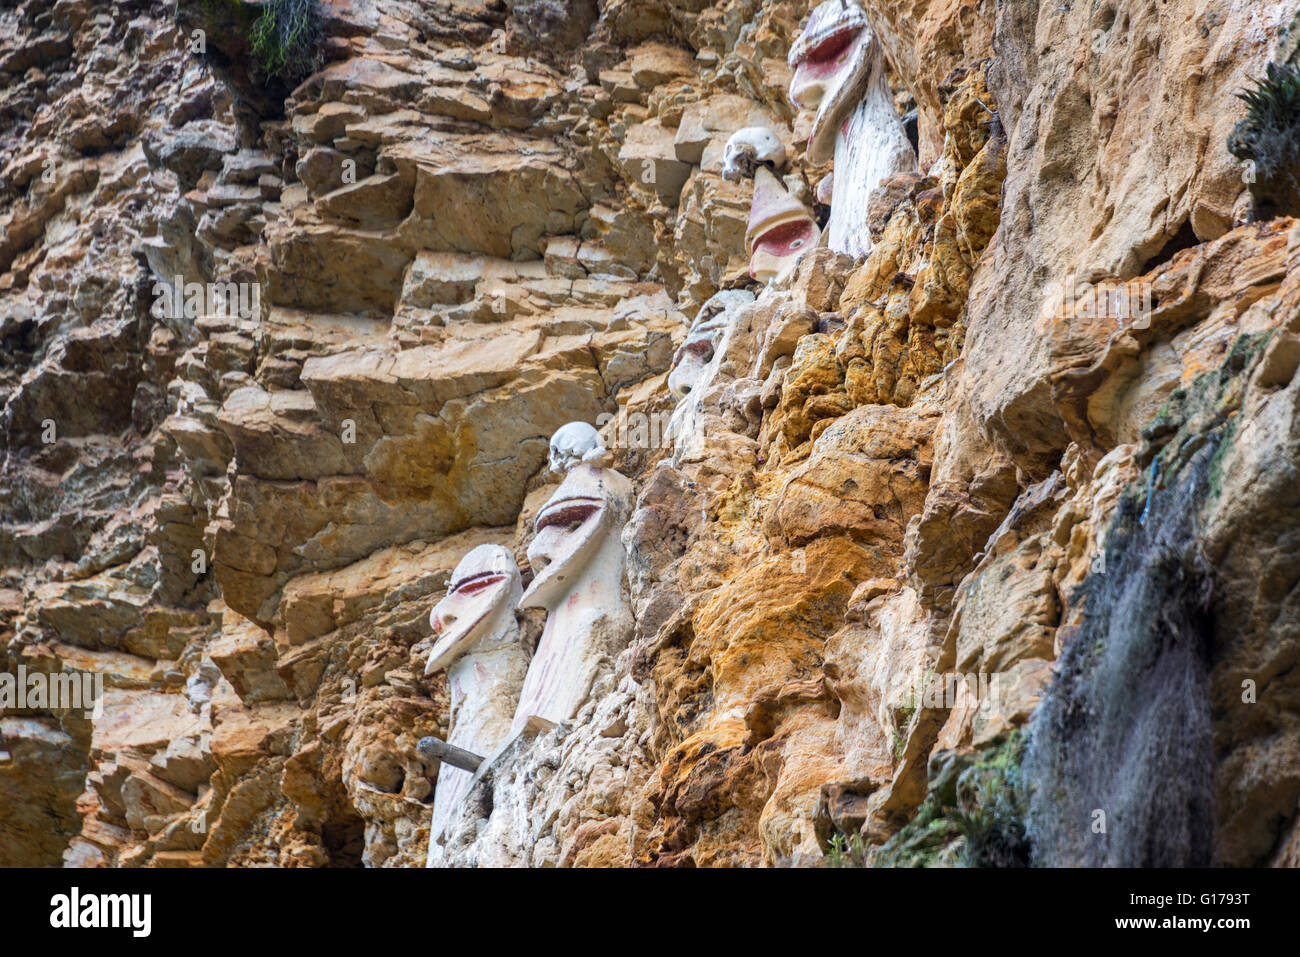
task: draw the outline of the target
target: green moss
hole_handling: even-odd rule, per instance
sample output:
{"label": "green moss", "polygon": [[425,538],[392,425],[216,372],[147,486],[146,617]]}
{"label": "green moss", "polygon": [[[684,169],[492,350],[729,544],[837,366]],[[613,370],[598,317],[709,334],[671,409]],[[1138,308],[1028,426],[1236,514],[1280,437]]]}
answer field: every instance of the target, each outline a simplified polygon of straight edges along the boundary
{"label": "green moss", "polygon": [[1020,769],[1026,744],[1026,734],[1019,729],[983,751],[968,755],[952,755],[933,773],[925,799],[913,820],[871,856],[872,866],[891,867],[924,867],[947,866],[986,867],[1023,866],[1028,863],[1028,845],[1024,824],[1026,804]]}
{"label": "green moss", "polygon": [[1298,11],[1289,25],[1281,29],[1274,59],[1277,62],[1300,67],[1300,11]]}
{"label": "green moss", "polygon": [[913,820],[902,832],[883,846],[872,860],[872,866],[879,867],[926,868],[961,865],[961,833],[955,822],[931,810]]}
{"label": "green moss", "polygon": [[1225,422],[1222,437],[1210,461],[1207,479],[1208,500],[1214,500],[1221,494],[1224,462],[1239,433],[1240,419],[1232,414],[1239,410],[1243,401],[1250,370],[1272,336],[1270,331],[1239,336],[1228,356],[1219,369],[1200,377],[1207,381],[1207,388],[1213,388],[1213,410],[1217,420]]}
{"label": "green moss", "polygon": [[295,84],[320,68],[323,32],[321,12],[317,0],[265,0],[259,3],[251,3],[240,0],[179,0],[176,11],[177,22],[187,29],[201,26],[207,34],[209,47],[232,61],[241,61],[253,67],[263,85],[279,82]]}
{"label": "green moss", "polygon": [[[1211,461],[1208,479],[1208,495],[1211,500],[1220,494],[1222,482],[1222,464],[1238,428],[1234,413],[1240,409],[1250,371],[1271,336],[1271,330],[1240,335],[1219,367],[1200,376],[1187,386],[1173,391],[1152,422],[1143,432],[1146,447],[1140,459],[1155,461],[1160,487],[1166,487],[1176,480],[1182,468],[1207,441],[1218,443]],[[1134,484],[1125,495],[1146,497],[1147,492],[1145,480]]]}
{"label": "green moss", "polygon": [[1237,434],[1237,424],[1235,421],[1228,424],[1222,441],[1216,449],[1210,462],[1207,478],[1207,493],[1208,499],[1213,500],[1218,498],[1222,491],[1223,473],[1223,465],[1227,452],[1232,446]]}
{"label": "green moss", "polygon": [[1024,824],[1027,808],[1021,773],[1021,765],[1027,740],[1025,732],[1015,731],[1000,745],[991,750],[981,762],[966,772],[958,782],[958,807],[949,812],[949,818],[955,823],[965,840],[963,862],[970,867],[996,867],[1027,866],[1029,859],[1029,846]]}

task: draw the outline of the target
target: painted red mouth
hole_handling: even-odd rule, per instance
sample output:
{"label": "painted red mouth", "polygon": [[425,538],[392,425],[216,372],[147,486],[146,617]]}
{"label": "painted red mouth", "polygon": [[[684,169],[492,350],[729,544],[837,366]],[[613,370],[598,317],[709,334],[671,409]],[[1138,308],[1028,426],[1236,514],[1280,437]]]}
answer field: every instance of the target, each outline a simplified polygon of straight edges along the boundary
{"label": "painted red mouth", "polygon": [[851,55],[863,27],[860,23],[851,23],[829,32],[823,37],[813,42],[797,62],[793,62],[794,72],[790,89],[790,96],[800,107],[813,108],[817,107]]}
{"label": "painted red mouth", "polygon": [[714,351],[714,346],[711,340],[706,338],[702,338],[697,340],[688,342],[684,345],[684,352],[695,355],[703,361],[707,361],[712,358]]}

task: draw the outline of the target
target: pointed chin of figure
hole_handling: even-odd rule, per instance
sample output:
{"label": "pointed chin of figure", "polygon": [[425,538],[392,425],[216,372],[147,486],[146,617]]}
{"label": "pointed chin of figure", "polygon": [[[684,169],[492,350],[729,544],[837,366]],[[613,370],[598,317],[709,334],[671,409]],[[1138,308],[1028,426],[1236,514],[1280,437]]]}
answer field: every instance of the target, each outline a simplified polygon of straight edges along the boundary
{"label": "pointed chin of figure", "polygon": [[500,621],[502,611],[511,612],[521,590],[520,577],[513,556],[501,545],[485,545],[472,550],[453,571],[447,595],[435,606],[430,615],[430,625],[437,639],[426,664],[426,674],[445,668],[490,635]]}
{"label": "pointed chin of figure", "polygon": [[439,639],[429,657],[426,673],[438,670],[460,655],[481,637],[482,627],[493,614],[505,593],[506,576],[497,575],[483,578],[474,584],[478,586],[471,592],[460,591],[451,593],[435,607],[431,615],[431,624]]}
{"label": "pointed chin of figure", "polygon": [[756,175],[747,233],[750,250],[750,275],[765,284],[782,273],[815,245],[820,234],[807,208],[795,200],[771,171],[760,167]]}
{"label": "pointed chin of figure", "polygon": [[710,322],[689,333],[668,379],[669,390],[679,401],[692,391],[702,378],[713,357],[716,341],[721,331],[716,322]]}
{"label": "pointed chin of figure", "polygon": [[563,596],[583,570],[607,529],[609,519],[605,501],[599,497],[577,496],[554,500],[546,505],[536,518],[536,535],[528,550],[529,561],[536,570],[536,576],[523,596],[522,603],[528,607],[552,608]]}
{"label": "pointed chin of figure", "polygon": [[861,25],[851,24],[833,31],[810,48],[796,67],[789,91],[789,99],[800,108],[817,109],[829,89],[836,85],[840,72],[851,62],[854,42],[861,32]]}
{"label": "pointed chin of figure", "polygon": [[864,12],[858,5],[829,0],[814,9],[799,39],[791,49],[788,62],[793,71],[789,99],[798,107],[818,110],[810,131],[807,156],[811,162],[821,164],[833,158],[835,139],[847,110],[851,110],[860,98],[870,73],[870,52],[874,37]]}
{"label": "pointed chin of figure", "polygon": [[707,365],[707,361],[703,361],[699,356],[692,353],[686,352],[676,366],[671,370],[667,384],[670,391],[676,399],[680,400],[690,393],[696,386],[702,377]]}

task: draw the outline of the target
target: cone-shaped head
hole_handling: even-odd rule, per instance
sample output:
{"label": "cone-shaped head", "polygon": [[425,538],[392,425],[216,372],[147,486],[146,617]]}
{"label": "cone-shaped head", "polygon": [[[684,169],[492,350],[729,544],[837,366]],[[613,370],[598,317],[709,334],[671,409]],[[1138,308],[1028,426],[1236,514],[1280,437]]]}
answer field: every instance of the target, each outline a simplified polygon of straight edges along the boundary
{"label": "cone-shaped head", "polygon": [[426,664],[426,674],[448,667],[458,658],[471,651],[488,649],[506,641],[513,632],[513,615],[523,593],[519,569],[510,551],[501,545],[487,544],[474,548],[464,556],[452,574],[447,595],[431,610],[430,623],[437,639]]}
{"label": "cone-shaped head", "polygon": [[836,135],[848,115],[865,93],[875,58],[882,52],[862,8],[853,0],[827,0],[814,9],[800,37],[790,50],[788,62],[794,73],[789,92],[790,101],[801,107],[818,110],[810,134],[807,152],[808,159],[817,165],[827,162],[834,157]]}
{"label": "cone-shaped head", "polygon": [[561,601],[581,576],[608,536],[618,536],[630,508],[630,482],[616,471],[581,463],[570,470],[565,479],[538,513],[534,521],[535,536],[526,553],[536,576],[522,598],[522,606],[551,609]]}
{"label": "cone-shaped head", "polygon": [[750,251],[750,276],[765,283],[786,272],[801,257],[816,246],[821,233],[808,209],[794,198],[770,171],[760,167],[755,177],[755,186],[746,235]]}

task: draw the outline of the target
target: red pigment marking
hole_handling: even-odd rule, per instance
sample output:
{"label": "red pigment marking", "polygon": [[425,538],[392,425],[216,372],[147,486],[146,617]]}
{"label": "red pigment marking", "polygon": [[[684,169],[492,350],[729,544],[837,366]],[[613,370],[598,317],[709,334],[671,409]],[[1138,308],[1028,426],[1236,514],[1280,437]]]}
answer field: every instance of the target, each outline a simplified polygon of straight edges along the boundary
{"label": "red pigment marking", "polygon": [[762,234],[754,244],[754,249],[768,252],[778,257],[787,256],[805,247],[812,237],[812,223],[805,218],[780,225]]}
{"label": "red pigment marking", "polygon": [[485,572],[467,577],[454,585],[452,591],[457,594],[472,595],[481,591],[504,580],[504,576],[491,572]]}
{"label": "red pigment marking", "polygon": [[555,632],[553,625],[554,617],[549,615],[542,636],[539,642],[539,645],[535,653],[535,657],[540,657],[545,650],[548,650],[553,643],[552,637]]}
{"label": "red pigment marking", "polygon": [[561,505],[546,512],[538,519],[536,527],[537,532],[552,526],[567,526],[581,523],[599,511],[602,505],[594,500],[592,504],[576,503]]}
{"label": "red pigment marking", "polygon": [[820,65],[835,61],[842,57],[852,43],[860,28],[856,26],[848,26],[835,31],[809,49],[804,60],[811,65]]}
{"label": "red pigment marking", "polygon": [[694,354],[706,361],[712,357],[714,350],[713,344],[710,340],[702,338],[686,344],[684,350],[685,352]]}

